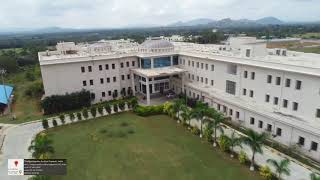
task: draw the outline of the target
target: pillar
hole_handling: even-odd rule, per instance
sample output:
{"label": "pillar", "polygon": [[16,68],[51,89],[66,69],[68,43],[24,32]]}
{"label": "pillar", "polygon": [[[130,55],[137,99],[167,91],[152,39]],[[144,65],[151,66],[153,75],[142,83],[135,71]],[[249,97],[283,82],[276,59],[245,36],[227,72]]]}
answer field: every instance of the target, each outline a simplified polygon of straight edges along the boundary
{"label": "pillar", "polygon": [[150,105],[150,94],[149,83],[149,79],[150,78],[146,77],[146,91],[147,101],[147,105]]}
{"label": "pillar", "polygon": [[133,72],[131,70],[131,80],[132,88],[133,96],[135,96],[135,81]]}
{"label": "pillar", "polygon": [[173,56],[170,56],[170,65],[173,66]]}
{"label": "pillar", "polygon": [[154,58],[152,58],[150,59],[151,63],[150,61],[151,65],[151,69],[155,68],[154,67]]}
{"label": "pillar", "polygon": [[184,83],[185,79],[184,76],[185,78],[185,73],[181,73],[181,89],[182,93],[181,91],[182,95],[184,92]]}

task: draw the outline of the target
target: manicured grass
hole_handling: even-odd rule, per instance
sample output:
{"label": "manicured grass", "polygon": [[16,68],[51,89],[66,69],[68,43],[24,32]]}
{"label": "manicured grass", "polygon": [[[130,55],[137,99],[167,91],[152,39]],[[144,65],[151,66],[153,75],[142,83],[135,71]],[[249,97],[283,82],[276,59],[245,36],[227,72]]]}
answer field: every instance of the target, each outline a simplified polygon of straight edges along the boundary
{"label": "manicured grass", "polygon": [[290,50],[302,52],[309,53],[316,53],[320,54],[320,47],[305,47],[301,48],[291,48]]}
{"label": "manicured grass", "polygon": [[255,172],[250,172],[248,167],[239,164],[237,160],[230,158],[228,154],[223,153],[217,149],[213,149],[212,145],[200,140],[199,137],[193,135],[180,125],[167,116],[163,115],[153,116],[146,118],[135,115],[131,112],[127,112],[73,124],[58,127],[48,130],[49,137],[53,140],[55,151],[54,158],[66,158],[68,162],[68,176],[55,176],[53,179],[66,179],[70,180],[81,179],[107,179],[122,180],[137,179],[135,180],[147,179],[186,180],[191,179],[204,180],[208,179],[222,180],[235,179],[240,180],[261,179],[259,175]]}

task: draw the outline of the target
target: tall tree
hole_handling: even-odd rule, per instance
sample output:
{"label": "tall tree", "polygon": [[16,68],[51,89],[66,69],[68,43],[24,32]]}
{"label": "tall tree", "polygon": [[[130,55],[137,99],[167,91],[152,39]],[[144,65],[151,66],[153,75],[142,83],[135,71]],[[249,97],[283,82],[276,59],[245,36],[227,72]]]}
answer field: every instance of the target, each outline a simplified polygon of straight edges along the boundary
{"label": "tall tree", "polygon": [[207,112],[207,116],[213,120],[212,125],[212,127],[214,131],[214,133],[213,146],[216,147],[217,141],[217,133],[218,129],[222,134],[223,132],[223,128],[222,123],[224,122],[224,118],[223,114],[222,114],[214,109],[213,108],[209,108]]}
{"label": "tall tree", "polygon": [[198,121],[200,121],[200,138],[202,138],[203,132],[203,122],[208,109],[207,105],[199,101],[196,104],[195,109],[194,107],[191,113],[191,117],[197,120]]}
{"label": "tall tree", "polygon": [[267,139],[268,135],[268,134],[264,132],[260,134],[256,132],[251,129],[248,129],[246,134],[247,136],[243,138],[243,142],[249,146],[252,152],[251,164],[250,169],[252,172],[254,169],[254,164],[255,154],[258,153],[262,154],[263,152],[262,148],[263,142]]}
{"label": "tall tree", "polygon": [[28,149],[29,151],[33,151],[32,153],[32,157],[39,159],[48,159],[50,155],[50,154],[54,153],[54,149],[52,145],[52,140],[49,139],[45,133],[39,133],[34,140],[32,140],[31,144]]}
{"label": "tall tree", "polygon": [[273,159],[268,159],[267,162],[271,164],[275,169],[279,180],[280,178],[281,180],[281,175],[284,174],[288,176],[290,175],[290,170],[288,166],[289,166],[290,162],[290,160],[288,159],[284,159],[280,161],[279,162]]}
{"label": "tall tree", "polygon": [[230,146],[231,155],[230,155],[233,159],[234,155],[234,148],[238,146],[241,147],[242,147],[242,138],[240,137],[236,137],[235,132],[235,130],[234,130],[231,135],[232,136],[227,138],[228,143]]}
{"label": "tall tree", "polygon": [[184,123],[188,123],[189,127],[187,128],[190,128],[191,124],[191,111],[187,106],[183,106],[181,116]]}
{"label": "tall tree", "polygon": [[185,104],[183,99],[178,99],[173,102],[173,107],[172,107],[175,114],[177,115],[178,123],[180,122],[180,112],[181,112],[184,105]]}

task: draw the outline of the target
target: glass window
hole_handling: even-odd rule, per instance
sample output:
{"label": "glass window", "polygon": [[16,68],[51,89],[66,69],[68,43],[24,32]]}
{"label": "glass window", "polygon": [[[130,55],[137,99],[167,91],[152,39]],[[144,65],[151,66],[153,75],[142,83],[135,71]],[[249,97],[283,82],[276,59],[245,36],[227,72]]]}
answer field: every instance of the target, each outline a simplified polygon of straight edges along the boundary
{"label": "glass window", "polygon": [[236,83],[232,81],[228,81],[227,79],[226,84],[226,91],[227,93],[235,95],[236,85]]}
{"label": "glass window", "polygon": [[293,102],[293,110],[296,111],[298,110],[298,103],[297,102]]}
{"label": "glass window", "polygon": [[91,72],[92,72],[92,66],[88,66],[88,71]]}
{"label": "glass window", "polygon": [[173,65],[178,65],[178,61],[179,57],[177,56],[173,56]]}
{"label": "glass window", "polygon": [[250,97],[253,97],[254,95],[254,91],[252,90],[250,90]]}
{"label": "glass window", "polygon": [[251,79],[254,80],[255,78],[255,72],[251,72]]}
{"label": "glass window", "polygon": [[247,89],[244,88],[243,91],[243,95],[246,95]]}
{"label": "glass window", "polygon": [[240,112],[237,111],[236,114],[236,118],[239,119],[240,117]]}
{"label": "glass window", "polygon": [[291,79],[286,79],[286,82],[285,87],[290,87],[291,81]]}
{"label": "glass window", "polygon": [[251,117],[250,120],[250,124],[253,125],[254,125],[255,121],[255,118]]}
{"label": "glass window", "polygon": [[247,78],[248,74],[248,71],[244,71],[244,78]]}
{"label": "glass window", "polygon": [[320,118],[320,109],[317,109],[316,112],[316,117],[319,118]]}
{"label": "glass window", "polygon": [[267,131],[270,132],[272,131],[272,125],[271,124],[267,124]]}
{"label": "glass window", "polygon": [[227,72],[230,74],[236,75],[237,73],[237,65],[235,64],[228,64],[227,68]]}
{"label": "glass window", "polygon": [[298,142],[299,145],[304,146],[305,142],[305,138],[300,136]]}
{"label": "glass window", "polygon": [[107,64],[105,64],[105,69],[108,70],[109,69],[109,65]]}
{"label": "glass window", "polygon": [[278,97],[274,97],[274,105],[278,105],[278,102],[279,98]]}
{"label": "glass window", "polygon": [[158,68],[163,67],[171,66],[171,58],[169,57],[161,57],[157,58],[154,58],[154,68]]}
{"label": "glass window", "polygon": [[276,85],[280,85],[281,83],[281,77],[276,77]]}
{"label": "glass window", "polygon": [[296,83],[296,89],[299,90],[301,89],[301,84],[303,83],[299,80],[297,80]]}
{"label": "glass window", "polygon": [[99,70],[102,71],[102,65],[99,65]]}
{"label": "glass window", "polygon": [[311,143],[311,150],[316,151],[317,151],[318,145],[319,144],[313,141]]}
{"label": "glass window", "polygon": [[282,134],[282,129],[281,128],[277,128],[276,133],[277,136],[281,136]]}
{"label": "glass window", "polygon": [[265,102],[269,102],[270,100],[270,95],[266,94],[265,101]]}
{"label": "glass window", "polygon": [[283,100],[283,107],[286,108],[288,107],[288,100],[284,99]]}
{"label": "glass window", "polygon": [[84,73],[85,71],[85,67],[81,67],[81,72]]}
{"label": "glass window", "polygon": [[86,81],[83,81],[83,86],[86,86],[87,85]]}
{"label": "glass window", "polygon": [[259,129],[260,128],[263,128],[263,121],[260,120],[258,124]]}
{"label": "glass window", "polygon": [[90,80],[90,85],[93,85],[93,80]]}
{"label": "glass window", "polygon": [[267,83],[272,83],[272,75],[268,75],[267,78]]}
{"label": "glass window", "polygon": [[146,69],[152,68],[151,67],[151,59],[147,59],[143,58],[141,60],[141,68]]}

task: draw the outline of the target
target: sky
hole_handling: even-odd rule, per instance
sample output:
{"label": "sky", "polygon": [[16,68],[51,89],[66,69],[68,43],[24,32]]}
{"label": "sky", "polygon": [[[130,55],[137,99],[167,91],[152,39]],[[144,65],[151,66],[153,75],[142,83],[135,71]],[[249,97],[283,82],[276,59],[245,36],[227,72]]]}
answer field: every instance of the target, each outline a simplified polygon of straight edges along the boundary
{"label": "sky", "polygon": [[320,21],[320,0],[0,0],[0,29],[11,28],[42,28],[47,27],[82,28],[111,28],[135,26],[156,25],[165,25],[180,21],[185,21],[200,18],[208,18],[218,20],[225,18],[240,19],[245,18],[253,20],[268,16],[276,17],[284,21]]}

